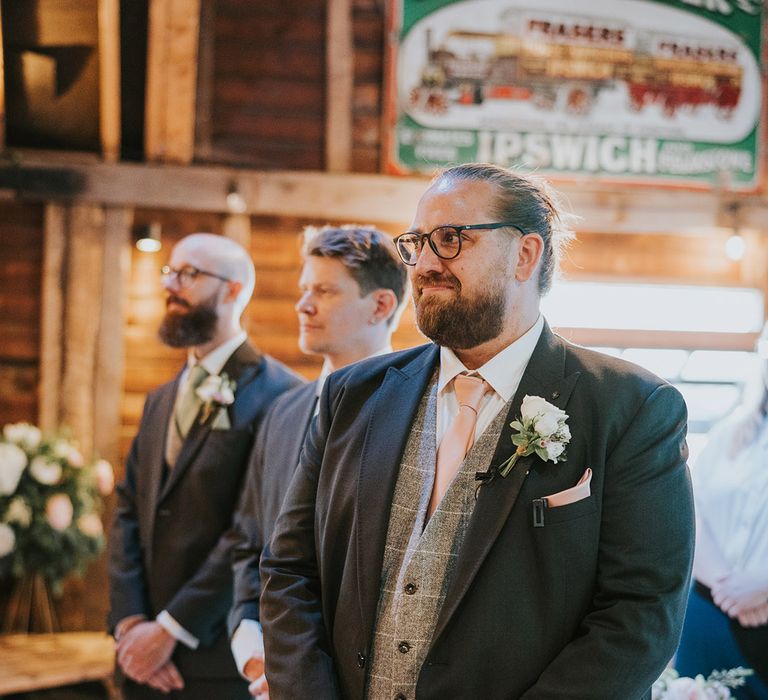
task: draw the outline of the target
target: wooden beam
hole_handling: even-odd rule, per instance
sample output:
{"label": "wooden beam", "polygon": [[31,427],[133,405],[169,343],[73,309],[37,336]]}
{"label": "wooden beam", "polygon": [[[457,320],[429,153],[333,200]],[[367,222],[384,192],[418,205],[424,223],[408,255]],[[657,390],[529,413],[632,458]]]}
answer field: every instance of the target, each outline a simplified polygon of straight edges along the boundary
{"label": "wooden beam", "polygon": [[353,91],[354,81],[354,54],[351,0],[328,0],[327,7],[326,34],[326,100],[325,145],[326,169],[330,172],[348,172],[351,168]]}
{"label": "wooden beam", "polygon": [[[0,168],[0,182],[20,183],[12,186],[24,197],[40,201],[63,196],[61,191],[48,193],[42,184],[48,171],[75,184],[68,198],[72,201],[94,202],[118,206],[230,213],[225,197],[235,177],[245,203],[245,213],[252,215],[269,215],[311,218],[320,221],[353,221],[363,223],[391,223],[401,226],[409,223],[429,181],[426,177],[286,171],[257,171],[205,166],[185,167],[126,163],[108,164],[66,157],[43,156],[28,151],[19,155],[19,166]],[[741,227],[765,231],[768,227],[768,196],[755,194],[727,195],[709,191],[651,188],[611,188],[595,183],[554,183],[554,187],[562,194],[568,210],[580,216],[575,228],[596,232],[630,233],[673,232],[699,232],[720,226],[724,203],[739,201]]]}
{"label": "wooden beam", "polygon": [[64,307],[62,285],[64,270],[66,246],[67,210],[63,205],[50,203],[45,208],[43,263],[41,300],[40,345],[40,373],[38,415],[39,426],[45,433],[58,429],[60,416],[59,410],[63,349],[63,325],[62,320]]}
{"label": "wooden beam", "polygon": [[98,0],[98,42],[99,64],[99,117],[102,154],[106,161],[113,162],[119,161],[121,142],[120,96],[120,45],[119,0]]}
{"label": "wooden beam", "polygon": [[194,148],[198,45],[200,24],[200,0],[150,0],[148,43],[147,82],[145,133],[145,153],[148,160],[187,164],[192,161]]}
{"label": "wooden beam", "polygon": [[4,50],[2,29],[3,25],[2,16],[2,6],[0,3],[0,152],[5,151],[6,139],[6,116],[5,93],[5,73]]}
{"label": "wooden beam", "polygon": [[215,61],[215,50],[216,39],[215,32],[216,10],[216,2],[202,2],[201,6],[197,72],[197,85],[195,129],[195,159],[208,160],[212,157],[213,99],[213,88]]}

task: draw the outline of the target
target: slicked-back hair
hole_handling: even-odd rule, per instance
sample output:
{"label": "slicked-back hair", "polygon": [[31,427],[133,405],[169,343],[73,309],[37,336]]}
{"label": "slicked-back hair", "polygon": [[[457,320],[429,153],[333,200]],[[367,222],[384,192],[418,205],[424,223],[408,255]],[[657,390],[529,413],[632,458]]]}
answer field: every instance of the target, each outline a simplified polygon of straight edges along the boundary
{"label": "slicked-back hair", "polygon": [[[396,296],[398,309],[403,305],[408,284],[406,268],[401,261],[389,236],[383,232],[373,227],[352,224],[339,226],[307,227],[304,232],[304,243],[302,252],[305,257],[310,256],[334,258],[341,262],[358,284],[363,296],[377,289],[390,289]],[[396,311],[387,321],[388,325],[399,315]]]}
{"label": "slicked-back hair", "polygon": [[544,246],[539,269],[538,286],[540,296],[545,295],[551,288],[561,255],[568,243],[574,236],[568,225],[572,216],[562,212],[557,195],[544,179],[521,174],[499,166],[487,163],[469,163],[448,168],[437,173],[432,182],[447,181],[476,181],[490,183],[497,190],[497,209],[493,213],[494,221],[514,222],[526,233],[537,232],[543,240]]}

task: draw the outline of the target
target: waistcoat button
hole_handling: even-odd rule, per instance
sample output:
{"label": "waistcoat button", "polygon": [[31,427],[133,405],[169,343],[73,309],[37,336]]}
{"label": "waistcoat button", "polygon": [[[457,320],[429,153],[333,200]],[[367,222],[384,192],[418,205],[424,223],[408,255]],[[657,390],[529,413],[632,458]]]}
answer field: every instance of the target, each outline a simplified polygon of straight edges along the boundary
{"label": "waistcoat button", "polygon": [[409,595],[413,595],[416,591],[417,590],[417,586],[413,583],[409,583],[405,585],[404,589],[405,593]]}
{"label": "waistcoat button", "polygon": [[409,652],[411,648],[410,644],[406,641],[401,641],[398,646],[398,650],[402,653],[404,654]]}

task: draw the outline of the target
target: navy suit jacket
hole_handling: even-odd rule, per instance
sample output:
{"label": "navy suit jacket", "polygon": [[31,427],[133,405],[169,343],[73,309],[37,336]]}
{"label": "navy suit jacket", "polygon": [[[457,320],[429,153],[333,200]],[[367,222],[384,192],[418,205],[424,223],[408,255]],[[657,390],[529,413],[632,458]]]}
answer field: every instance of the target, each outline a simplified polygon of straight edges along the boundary
{"label": "navy suit jacket", "polygon": [[194,651],[179,643],[172,657],[183,676],[221,677],[237,676],[225,632],[226,615],[232,603],[231,544],[231,524],[255,430],[275,398],[301,381],[283,365],[244,342],[232,355],[222,370],[237,382],[234,403],[227,407],[231,429],[211,429],[212,418],[205,422],[195,421],[181,448],[175,464],[167,477],[164,457],[167,429],[174,405],[180,375],[148,395],[140,425],[125,465],[125,479],[117,488],[118,501],[109,547],[110,603],[109,625],[111,630],[124,617],[140,614],[152,619],[164,609],[200,641],[200,647]]}
{"label": "navy suit jacket", "polygon": [[[686,462],[686,408],[675,388],[634,365],[569,344],[545,327],[516,393],[491,465],[499,466],[514,450],[509,422],[518,415],[524,395],[540,396],[566,411],[572,436],[566,462],[545,462],[534,455],[521,459],[506,478],[499,477],[481,487],[427,657],[419,675],[416,696],[421,700],[464,698],[545,700],[637,700],[650,697],[649,688],[676,650],[682,623],[693,553],[693,505]],[[402,453],[421,397],[439,361],[439,347],[429,345],[380,358],[373,358],[331,375],[320,399],[318,420],[314,421],[271,540],[262,557],[264,585],[261,600],[261,620],[265,633],[266,669],[272,700],[363,699],[372,644],[389,514]],[[589,498],[544,512],[544,527],[534,526],[534,501],[575,485],[588,466],[594,471]]]}

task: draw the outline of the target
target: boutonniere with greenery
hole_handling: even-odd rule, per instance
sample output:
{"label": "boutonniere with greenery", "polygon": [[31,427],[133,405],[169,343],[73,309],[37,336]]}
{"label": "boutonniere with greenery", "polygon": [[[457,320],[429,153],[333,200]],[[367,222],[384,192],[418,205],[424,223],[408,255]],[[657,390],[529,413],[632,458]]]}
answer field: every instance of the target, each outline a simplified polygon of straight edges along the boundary
{"label": "boutonniere with greenery", "polygon": [[218,411],[223,408],[230,405],[234,402],[234,394],[236,387],[236,382],[228,377],[227,372],[220,375],[209,375],[196,390],[196,393],[203,403],[200,414],[200,424],[205,423],[214,411]]}
{"label": "boutonniere with greenery", "polygon": [[659,679],[652,685],[652,700],[726,700],[732,697],[730,689],[745,686],[745,678],[753,674],[753,670],[740,667],[733,669],[713,672],[706,678],[699,674],[694,678],[679,676],[678,672],[671,668],[667,668]]}
{"label": "boutonniere with greenery", "polygon": [[506,477],[520,458],[535,453],[543,460],[555,463],[566,461],[567,457],[565,449],[571,438],[570,430],[567,424],[568,414],[539,396],[525,395],[521,407],[521,416],[509,425],[515,432],[512,436],[512,441],[516,448],[515,452],[498,467],[498,472],[502,477]]}

